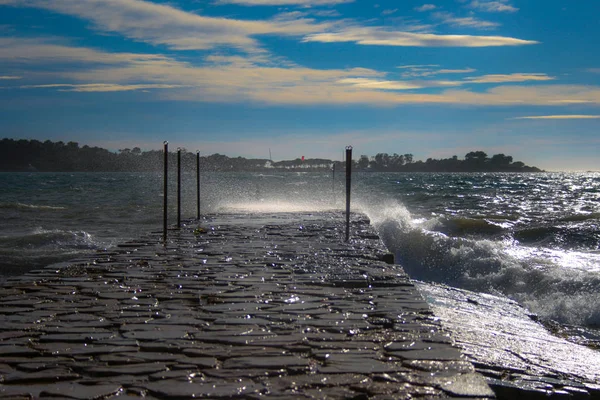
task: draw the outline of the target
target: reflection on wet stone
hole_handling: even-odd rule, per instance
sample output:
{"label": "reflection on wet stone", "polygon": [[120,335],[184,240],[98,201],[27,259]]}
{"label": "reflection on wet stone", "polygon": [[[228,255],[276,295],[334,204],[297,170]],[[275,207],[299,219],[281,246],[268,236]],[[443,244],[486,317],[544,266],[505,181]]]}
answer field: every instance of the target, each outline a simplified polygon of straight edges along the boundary
{"label": "reflection on wet stone", "polygon": [[[56,267],[36,271],[10,279],[0,290],[0,397],[107,398],[125,396],[170,399],[198,397],[215,398],[494,398],[485,381],[461,354],[401,268],[384,262],[387,251],[363,215],[352,215],[353,240],[345,244],[339,234],[345,230],[341,212],[281,214],[228,214],[207,216],[200,225],[211,228],[206,233],[194,235],[198,222],[188,221],[182,230],[170,232],[167,246],[162,246],[160,234],[149,235],[111,250]],[[591,387],[573,385],[567,394],[600,392]],[[508,385],[501,393],[510,393]]]}

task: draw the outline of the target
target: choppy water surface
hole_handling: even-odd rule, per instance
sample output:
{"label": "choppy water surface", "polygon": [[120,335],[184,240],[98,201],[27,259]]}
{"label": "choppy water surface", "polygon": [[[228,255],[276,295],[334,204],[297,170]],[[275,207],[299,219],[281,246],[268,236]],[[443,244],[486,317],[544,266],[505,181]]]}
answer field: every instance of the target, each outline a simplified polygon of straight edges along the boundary
{"label": "choppy water surface", "polygon": [[[353,207],[367,213],[400,263],[414,279],[438,282],[475,291],[507,296],[517,301],[542,317],[573,325],[597,328],[600,324],[600,173],[483,174],[356,173],[353,184]],[[0,271],[3,275],[14,274],[110,246],[152,230],[160,230],[162,225],[162,178],[159,174],[99,173],[0,173],[0,217]],[[334,179],[330,173],[274,173],[270,174],[210,173],[202,174],[202,211],[209,212],[231,209],[268,212],[343,208],[345,178],[340,174]],[[183,217],[195,217],[195,175],[184,175]],[[171,187],[169,203],[175,206],[175,188]],[[174,221],[175,209],[171,206],[170,219]]]}

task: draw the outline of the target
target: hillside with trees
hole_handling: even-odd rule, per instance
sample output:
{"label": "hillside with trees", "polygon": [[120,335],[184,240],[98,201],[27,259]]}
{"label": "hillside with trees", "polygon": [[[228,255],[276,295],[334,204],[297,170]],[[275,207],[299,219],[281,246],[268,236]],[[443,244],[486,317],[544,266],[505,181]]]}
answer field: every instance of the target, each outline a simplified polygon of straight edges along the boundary
{"label": "hillside with trees", "polygon": [[[0,171],[6,172],[17,171],[87,172],[138,171],[162,171],[164,153],[159,150],[142,151],[139,147],[121,149],[117,153],[99,147],[81,146],[75,142],[59,142],[31,140],[17,140],[5,138],[0,141]],[[519,161],[514,162],[512,157],[501,154],[493,155],[490,159],[484,151],[473,151],[466,154],[465,159],[460,159],[456,156],[446,159],[431,159],[414,161],[412,154],[395,154],[380,153],[372,157],[364,155],[353,161],[353,168],[361,171],[384,172],[541,172],[537,167],[530,167]],[[333,167],[337,170],[345,169],[345,162],[322,159],[299,159],[274,162],[267,159],[249,159],[241,157],[233,158],[219,154],[212,154],[200,158],[202,171],[273,171],[310,171],[329,170]],[[182,164],[184,169],[194,169],[196,164],[196,153],[188,152],[182,149]],[[169,163],[174,166],[177,161],[177,152],[169,152]]]}
{"label": "hillside with trees", "polygon": [[513,157],[502,154],[495,154],[490,159],[484,151],[471,151],[465,155],[465,159],[459,159],[456,155],[450,158],[444,159],[436,159],[428,158],[425,162],[421,161],[413,161],[413,154],[406,154],[402,155],[396,154],[390,155],[386,153],[380,153],[373,157],[369,157],[365,155],[361,155],[357,163],[357,167],[362,170],[400,172],[542,172],[538,168],[525,165],[522,161],[513,162]]}

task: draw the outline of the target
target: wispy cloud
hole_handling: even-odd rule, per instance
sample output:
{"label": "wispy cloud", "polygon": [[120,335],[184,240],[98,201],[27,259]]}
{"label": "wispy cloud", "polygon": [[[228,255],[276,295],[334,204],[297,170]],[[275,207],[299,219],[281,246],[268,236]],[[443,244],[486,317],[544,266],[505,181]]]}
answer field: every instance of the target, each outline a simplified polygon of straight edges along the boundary
{"label": "wispy cloud", "polygon": [[471,83],[499,83],[514,82],[537,81],[545,81],[554,80],[555,78],[543,73],[514,73],[510,74],[493,74],[485,75],[477,77],[470,77],[464,78]]}
{"label": "wispy cloud", "polygon": [[436,75],[447,74],[462,74],[469,73],[477,71],[472,68],[456,69],[452,69],[436,68],[440,65],[408,65],[406,66],[399,66],[398,68],[402,69],[401,76],[405,78],[427,77]]}
{"label": "wispy cloud", "polygon": [[462,69],[441,69],[436,72],[439,74],[461,74],[475,72],[476,70],[472,68],[466,68]]}
{"label": "wispy cloud", "polygon": [[432,16],[440,21],[445,24],[456,27],[466,27],[471,28],[490,29],[497,28],[500,24],[494,22],[477,19],[476,17],[457,17],[453,14],[448,12],[435,12]]}
{"label": "wispy cloud", "polygon": [[352,42],[363,45],[395,46],[414,47],[482,47],[515,46],[529,45],[539,43],[536,41],[500,36],[447,35],[443,35],[428,33],[419,33],[395,31],[378,27],[350,27],[333,32],[309,34],[304,37],[304,42],[321,42],[325,43],[346,42]]}
{"label": "wispy cloud", "polygon": [[393,14],[397,12],[398,11],[397,7],[396,9],[387,9],[382,11],[381,14],[383,16],[385,16]]}
{"label": "wispy cloud", "polygon": [[260,47],[255,38],[256,35],[265,35],[300,36],[315,32],[321,32],[332,25],[325,23],[318,23],[310,19],[301,19],[280,21],[276,20],[240,20],[218,17],[208,17],[184,11],[168,5],[139,0],[38,0],[4,0],[11,5],[41,8],[91,21],[97,30],[119,33],[131,39],[157,45],[163,45],[176,50],[187,50],[210,49],[221,46],[225,46],[254,51]]}
{"label": "wispy cloud", "polygon": [[543,116],[525,116],[512,118],[510,119],[521,120],[523,119],[528,120],[560,120],[583,119],[600,119],[600,115],[545,115]]}
{"label": "wispy cloud", "polygon": [[423,86],[408,82],[397,81],[381,80],[370,79],[364,78],[347,78],[336,81],[339,83],[351,85],[351,86],[359,88],[363,88],[385,90],[403,90],[418,89],[423,88]]}
{"label": "wispy cloud", "polygon": [[310,12],[312,14],[319,17],[338,17],[342,15],[336,10],[314,10]]}
{"label": "wispy cloud", "polygon": [[469,3],[469,7],[475,9],[482,11],[489,12],[515,12],[519,10],[519,9],[511,5],[508,0],[491,1],[483,0],[474,0]]}
{"label": "wispy cloud", "polygon": [[429,11],[433,10],[437,8],[434,4],[424,4],[424,5],[414,8],[417,11],[422,12]]}
{"label": "wispy cloud", "polygon": [[355,2],[353,0],[216,0],[214,4],[235,4],[249,6],[272,6],[295,5],[309,7],[315,6],[332,5]]}
{"label": "wispy cloud", "polygon": [[[318,22],[310,18],[285,18],[277,17],[266,20],[246,20],[217,17],[208,17],[184,11],[169,5],[138,0],[50,0],[4,0],[6,4],[40,8],[78,17],[92,22],[95,29],[107,32],[115,32],[131,39],[157,45],[161,45],[176,50],[189,50],[212,49],[223,47],[233,47],[249,53],[263,52],[257,37],[263,35],[299,37],[305,42],[351,42],[364,45],[407,46],[422,47],[472,47],[517,46],[539,43],[535,41],[501,36],[446,35],[430,33],[418,33],[410,29],[398,30],[380,27],[366,26],[347,20]],[[457,25],[483,28],[496,26],[494,24],[472,18],[460,19],[445,15],[446,22]]]}
{"label": "wispy cloud", "polygon": [[[25,39],[0,40],[0,63],[10,66],[17,64],[38,80],[24,90],[34,90],[33,85],[60,90],[84,92],[156,90],[152,99],[212,102],[257,102],[267,104],[309,105],[326,104],[361,104],[375,106],[391,106],[399,104],[457,104],[481,106],[530,105],[562,106],[577,103],[600,104],[600,86],[558,85],[498,86],[482,92],[463,89],[443,89],[444,87],[461,85],[473,81],[406,81],[389,79],[388,73],[367,68],[323,69],[308,68],[289,63],[276,64],[259,56],[208,56],[203,65],[195,65],[166,56],[128,53],[106,53],[102,51]],[[421,93],[418,88],[440,88],[440,93]],[[73,63],[70,69],[66,67],[65,60]],[[40,72],[40,65],[49,69]],[[60,64],[60,69],[52,68]]]}
{"label": "wispy cloud", "polygon": [[439,67],[439,65],[437,64],[424,64],[420,65],[414,64],[412,65],[407,65],[399,66],[396,68],[405,69],[409,69],[424,68],[435,67]]}
{"label": "wispy cloud", "polygon": [[7,75],[3,75],[5,76],[0,76],[0,80],[19,80],[23,78],[21,76]]}
{"label": "wispy cloud", "polygon": [[126,53],[110,53],[83,47],[70,46],[55,39],[39,38],[0,38],[0,60],[17,64],[38,63],[60,63],[81,62],[107,64],[130,63],[145,63],[150,62],[159,63],[168,63],[172,60],[162,55],[152,54]]}
{"label": "wispy cloud", "polygon": [[133,91],[156,89],[171,89],[184,87],[181,85],[155,84],[138,84],[126,85],[114,84],[96,83],[94,84],[60,84],[24,85],[19,87],[23,89],[48,88],[57,88],[61,91],[78,92],[110,92]]}

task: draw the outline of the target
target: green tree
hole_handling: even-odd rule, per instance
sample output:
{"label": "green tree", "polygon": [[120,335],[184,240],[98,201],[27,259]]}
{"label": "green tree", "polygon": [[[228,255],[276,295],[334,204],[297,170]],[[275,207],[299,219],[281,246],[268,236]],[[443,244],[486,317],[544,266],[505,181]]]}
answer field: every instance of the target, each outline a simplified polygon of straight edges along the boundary
{"label": "green tree", "polygon": [[368,168],[369,164],[369,157],[366,155],[361,155],[360,157],[357,165],[359,169],[364,169]]}

